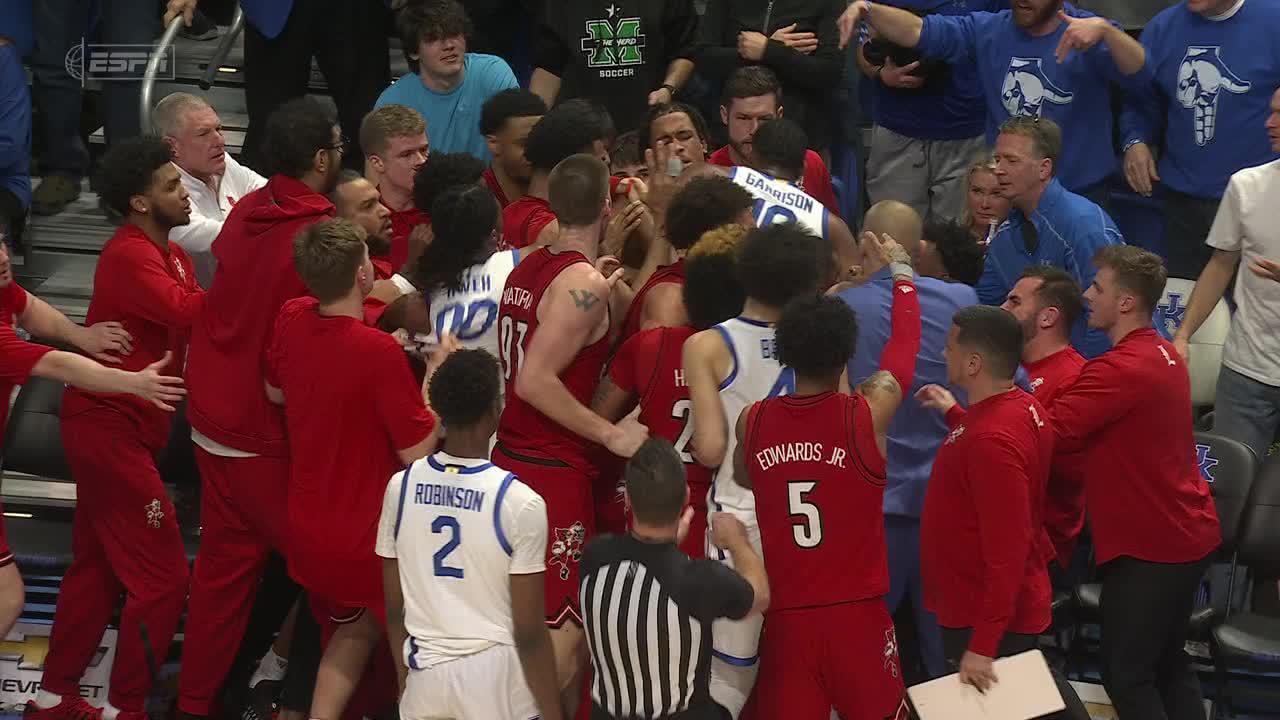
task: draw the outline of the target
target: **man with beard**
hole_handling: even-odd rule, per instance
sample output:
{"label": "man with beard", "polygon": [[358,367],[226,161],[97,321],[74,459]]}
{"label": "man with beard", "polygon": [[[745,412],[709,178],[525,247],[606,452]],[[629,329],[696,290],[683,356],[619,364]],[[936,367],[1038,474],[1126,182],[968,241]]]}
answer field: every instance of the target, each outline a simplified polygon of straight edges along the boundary
{"label": "man with beard", "polygon": [[480,130],[493,157],[490,166],[482,177],[504,210],[512,201],[526,194],[532,169],[525,157],[525,145],[532,129],[547,111],[546,103],[538,96],[526,90],[514,88],[499,93],[484,104],[481,111]]}
{"label": "man with beard", "polygon": [[396,270],[384,257],[390,251],[392,227],[391,212],[380,199],[379,189],[373,183],[354,171],[343,171],[329,197],[335,208],[337,217],[345,219],[362,228],[365,232],[371,262],[377,280],[391,279]]}
{"label": "man with beard", "polygon": [[1116,166],[1112,135],[1110,81],[1136,87],[1146,58],[1142,46],[1109,21],[1056,0],[1014,0],[1011,10],[955,16],[935,14],[922,18],[906,10],[858,0],[839,19],[841,45],[847,45],[859,21],[864,21],[882,38],[901,47],[920,50],[924,56],[957,65],[976,62],[987,107],[987,142],[994,144],[998,128],[1010,116],[1050,117],[1066,130],[1060,177],[1066,189],[1102,202],[1107,197],[1105,182]]}
{"label": "man with beard", "polygon": [[[73,562],[64,577],[50,637],[41,690],[27,712],[43,720],[100,720],[105,717],[145,720],[145,702],[154,680],[155,658],[165,658],[186,598],[188,573],[185,552],[174,509],[155,462],[169,439],[171,416],[165,406],[138,397],[73,389],[67,391],[62,404],[62,434],[67,460],[78,486],[73,528]],[[122,362],[123,369],[137,371],[162,362],[167,373],[182,374],[192,324],[205,308],[206,293],[197,284],[189,256],[168,240],[171,228],[188,222],[191,204],[167,145],[150,137],[119,142],[103,159],[100,192],[105,206],[125,221],[104,247],[94,277],[94,293],[87,312],[88,322],[118,321],[133,339],[132,350]],[[106,708],[91,707],[80,695],[80,682],[123,595],[119,641]]]}
{"label": "man with beard", "polygon": [[274,320],[285,301],[308,293],[293,265],[293,238],[307,225],[334,216],[334,206],[325,196],[336,185],[346,144],[331,113],[318,100],[302,97],[282,105],[268,122],[266,144],[273,173],[266,186],[243,197],[230,214],[214,247],[218,265],[205,312],[193,331],[189,364],[191,382],[188,412],[202,483],[202,540],[193,574],[178,705],[182,712],[206,717],[242,638],[255,591],[270,550],[284,553],[286,498],[289,471],[287,442],[281,410],[267,400],[263,387],[263,356]]}
{"label": "man with beard", "polygon": [[173,229],[170,239],[184,249],[192,259],[197,280],[204,289],[211,286],[216,265],[212,251],[212,245],[231,209],[240,198],[265,184],[267,180],[253,170],[242,165],[226,152],[222,123],[217,113],[204,99],[190,93],[175,92],[162,99],[153,111],[152,122],[157,132],[173,149],[173,161],[191,198],[191,222]]}
{"label": "man with beard", "polygon": [[386,260],[394,270],[402,267],[408,255],[408,236],[415,226],[429,223],[429,215],[414,203],[414,177],[429,157],[429,143],[425,122],[419,113],[405,106],[392,104],[379,107],[366,115],[361,125],[359,138],[361,147],[366,153],[366,165],[369,178],[377,187],[381,202],[390,210],[391,232],[391,246],[389,252],[378,260]]}

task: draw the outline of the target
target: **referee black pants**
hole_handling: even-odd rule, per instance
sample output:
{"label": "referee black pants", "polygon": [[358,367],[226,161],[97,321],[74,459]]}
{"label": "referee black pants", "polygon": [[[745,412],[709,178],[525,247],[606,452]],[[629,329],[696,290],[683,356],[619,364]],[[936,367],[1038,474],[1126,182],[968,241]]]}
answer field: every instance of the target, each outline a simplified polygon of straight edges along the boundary
{"label": "referee black pants", "polygon": [[[1074,689],[1063,675],[1050,664],[1049,670],[1066,706],[1062,712],[1044,716],[1051,720],[1090,720],[1090,716]],[[967,649],[973,628],[951,628],[941,627],[944,656],[949,672],[957,672],[962,658]],[[1012,656],[1037,648],[1039,636],[1030,634],[1005,633],[997,649],[997,658]]]}
{"label": "referee black pants", "polygon": [[1102,566],[1102,612],[1101,668],[1104,685],[1118,715],[1124,720],[1204,720],[1203,700],[1198,679],[1184,650],[1197,590],[1212,558],[1212,553],[1199,561],[1174,564],[1147,562],[1128,557],[1117,558]]}

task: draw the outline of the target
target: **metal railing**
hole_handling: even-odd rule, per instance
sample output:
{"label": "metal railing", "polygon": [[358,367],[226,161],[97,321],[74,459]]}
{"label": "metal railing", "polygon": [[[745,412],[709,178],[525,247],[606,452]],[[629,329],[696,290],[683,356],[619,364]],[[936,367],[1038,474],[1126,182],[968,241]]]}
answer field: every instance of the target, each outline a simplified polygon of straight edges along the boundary
{"label": "metal railing", "polygon": [[[141,88],[139,109],[140,126],[145,133],[154,130],[151,117],[154,106],[152,101],[156,79],[162,59],[166,57],[168,50],[184,24],[183,18],[179,16],[174,18],[166,28],[148,61]],[[223,35],[213,56],[210,60],[204,74],[198,83],[202,90],[209,90],[213,85],[219,69],[228,56],[238,35],[243,31],[244,17],[243,11],[237,2],[232,24]]]}

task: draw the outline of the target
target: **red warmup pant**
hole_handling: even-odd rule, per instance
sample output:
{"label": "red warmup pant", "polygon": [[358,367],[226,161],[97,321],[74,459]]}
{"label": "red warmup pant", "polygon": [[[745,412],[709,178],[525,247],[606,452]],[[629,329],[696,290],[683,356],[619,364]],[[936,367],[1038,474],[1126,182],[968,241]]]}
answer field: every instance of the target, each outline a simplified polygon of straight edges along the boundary
{"label": "red warmup pant", "polygon": [[201,542],[193,573],[179,686],[179,710],[204,717],[213,712],[213,704],[240,646],[267,558],[272,550],[285,553],[286,502],[289,468],[288,458],[261,457],[237,458],[215,456],[196,445],[195,453],[202,480]]}
{"label": "red warmup pant", "polygon": [[152,662],[164,663],[182,611],[188,588],[188,566],[174,508],[158,473],[152,451],[142,445],[136,425],[110,409],[96,409],[62,419],[62,436],[68,462],[78,488],[73,524],[73,562],[62,580],[43,677],[43,688],[64,696],[78,696],[81,677],[94,655],[121,596],[125,595],[108,701],[120,710],[141,712],[153,680],[142,633],[145,626]]}

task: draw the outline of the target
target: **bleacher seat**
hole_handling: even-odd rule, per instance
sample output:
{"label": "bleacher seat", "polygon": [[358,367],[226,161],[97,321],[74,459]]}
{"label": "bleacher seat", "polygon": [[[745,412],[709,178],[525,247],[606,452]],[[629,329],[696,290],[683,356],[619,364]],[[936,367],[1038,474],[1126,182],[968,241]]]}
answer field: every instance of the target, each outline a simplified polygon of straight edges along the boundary
{"label": "bleacher seat", "polygon": [[[1228,561],[1233,561],[1242,522],[1245,516],[1251,489],[1257,472],[1258,460],[1249,447],[1233,439],[1207,432],[1196,432],[1195,439],[1197,456],[1200,460],[1201,471],[1209,483],[1221,526],[1222,540],[1218,555]],[[1102,583],[1091,582],[1080,585],[1076,590],[1075,598],[1078,623],[1099,622],[1101,617]],[[1190,618],[1192,639],[1206,639],[1214,624],[1226,614],[1226,607],[1209,606],[1194,609]],[[1226,604],[1231,604],[1231,591],[1229,587]],[[1235,583],[1231,578],[1229,586]]]}
{"label": "bleacher seat", "polygon": [[[1231,324],[1230,312],[1224,299],[1219,301],[1190,341],[1188,369],[1191,379],[1191,398],[1194,407],[1206,407],[1213,404],[1218,376],[1221,368],[1223,349]],[[1171,339],[1183,322],[1190,297],[1195,285],[1193,280],[1172,277],[1167,280],[1161,300],[1154,314],[1155,326],[1167,339]]]}
{"label": "bleacher seat", "polygon": [[[1237,671],[1274,674],[1280,672],[1280,618],[1242,612],[1230,615],[1211,632],[1211,650],[1214,658],[1218,689],[1215,714],[1225,707],[1229,717],[1231,710],[1230,672]],[[1244,510],[1238,545],[1238,560],[1253,577],[1270,578],[1280,576],[1280,455],[1263,464]]]}
{"label": "bleacher seat", "polygon": [[10,413],[4,445],[3,461],[0,465],[4,471],[14,471],[53,480],[72,481],[72,476],[64,455],[60,430],[60,408],[65,387],[63,383],[33,376],[21,389]]}

